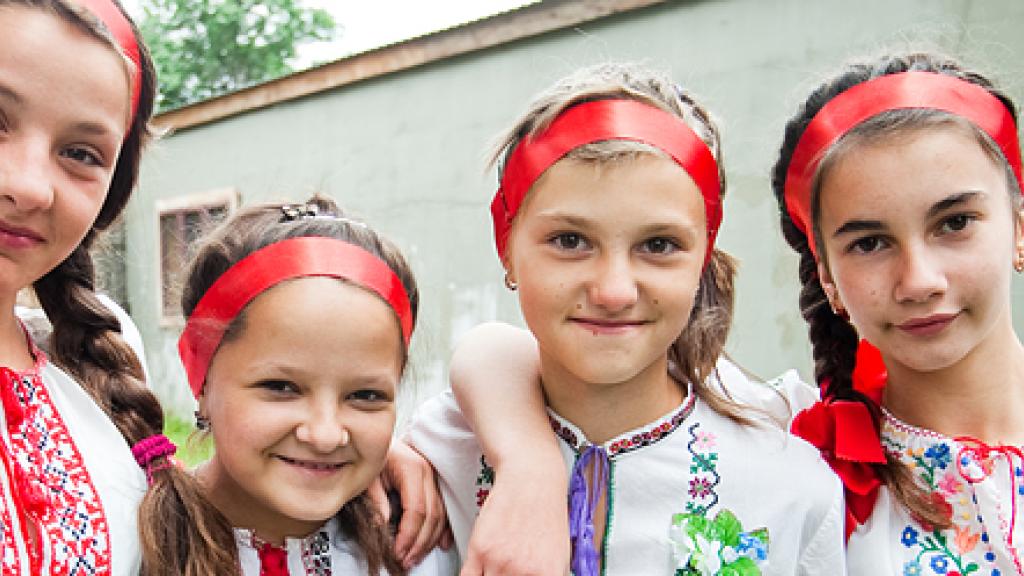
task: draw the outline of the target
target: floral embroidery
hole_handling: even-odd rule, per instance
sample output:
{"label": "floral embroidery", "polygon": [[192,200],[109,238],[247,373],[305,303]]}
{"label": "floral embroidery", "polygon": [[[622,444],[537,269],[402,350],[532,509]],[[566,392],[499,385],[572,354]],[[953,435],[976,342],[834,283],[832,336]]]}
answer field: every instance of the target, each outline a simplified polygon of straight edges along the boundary
{"label": "floral embroidery", "polygon": [[[0,386],[7,386],[13,393],[20,411],[18,420],[7,419],[10,446],[3,446],[7,479],[11,484],[0,486],[0,490],[11,490],[3,497],[17,500],[29,512],[25,516],[43,536],[37,542],[50,547],[48,573],[55,575],[92,576],[110,573],[110,544],[105,515],[97,492],[80,454],[63,419],[42,382],[39,372],[45,365],[45,356],[37,349],[33,349],[38,360],[36,369],[23,375],[5,368],[0,369]],[[14,519],[5,513],[0,539],[3,549],[2,566],[4,574],[20,574],[16,541],[23,535],[11,533]]]}
{"label": "floral embroidery", "polygon": [[476,498],[477,508],[482,507],[490,492],[493,488],[495,476],[494,470],[487,462],[485,457],[481,454],[480,461],[480,469],[475,483],[477,487]]}
{"label": "floral embroidery", "polygon": [[904,424],[886,412],[883,420],[882,441],[887,452],[896,456],[913,471],[922,486],[930,490],[936,505],[949,511],[953,526],[946,530],[928,530],[915,523],[905,526],[900,535],[900,544],[907,552],[902,571],[903,575],[985,576],[1002,574],[994,546],[1008,546],[1002,537],[992,531],[1007,530],[1000,503],[996,503],[992,518],[986,518],[978,502],[979,495],[972,482],[981,481],[990,482],[994,474],[1004,474],[1007,470],[997,471],[995,458],[978,458],[955,440]]}
{"label": "floral embroidery", "polygon": [[768,563],[768,531],[763,528],[745,533],[738,519],[729,510],[721,510],[711,521],[702,514],[687,513],[673,515],[670,535],[676,567],[675,576],[714,576],[718,575],[743,576],[759,576]]}
{"label": "floral embroidery", "polygon": [[718,496],[715,490],[721,479],[717,471],[718,454],[710,450],[716,445],[716,439],[714,434],[710,432],[699,430],[700,423],[695,423],[688,428],[691,438],[687,444],[687,448],[691,455],[690,475],[688,493],[691,498],[686,504],[686,512],[703,515],[718,502]]}

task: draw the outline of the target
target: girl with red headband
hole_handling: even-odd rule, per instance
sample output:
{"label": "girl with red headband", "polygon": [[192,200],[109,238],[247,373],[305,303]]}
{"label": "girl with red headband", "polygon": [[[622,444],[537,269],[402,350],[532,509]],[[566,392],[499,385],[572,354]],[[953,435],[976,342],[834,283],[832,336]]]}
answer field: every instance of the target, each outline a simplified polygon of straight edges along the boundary
{"label": "girl with red headband", "polygon": [[[134,26],[113,0],[0,0],[0,327],[0,572],[6,575],[138,574],[141,556],[138,510],[147,488],[146,475],[134,456],[161,442],[162,412],[156,399],[146,388],[140,358],[121,336],[123,317],[94,293],[94,269],[89,250],[100,233],[120,215],[133,188],[153,106],[155,80],[153,66]],[[48,322],[46,338],[30,338],[14,313],[17,292],[31,287],[45,312]],[[155,455],[142,465],[159,467],[165,458]]]}
{"label": "girl with red headband", "polygon": [[[733,259],[714,248],[724,190],[718,132],[705,110],[666,78],[638,67],[606,65],[580,71],[541,95],[501,141],[501,183],[491,207],[507,287],[517,292],[523,315],[537,342],[543,391],[550,417],[547,438],[537,439],[541,450],[555,438],[569,476],[568,517],[572,572],[577,576],[608,574],[843,574],[841,488],[810,445],[788,436],[767,414],[771,399],[783,403],[773,389],[750,382],[736,366],[720,358],[732,313]],[[485,457],[450,393],[423,406],[408,438],[437,468],[459,551],[467,559],[462,573],[481,573],[477,560],[467,556],[471,529],[479,512],[487,513],[488,493],[496,481],[507,487],[518,478]],[[484,426],[507,432],[520,421],[506,411]],[[550,504],[565,525],[566,499]],[[766,410],[753,409],[740,399],[759,402]],[[491,365],[490,380],[506,372]],[[512,337],[507,349],[521,345]]]}
{"label": "girl with red headband", "polygon": [[[344,217],[330,200],[316,197],[304,205],[268,205],[243,209],[201,241],[186,273],[182,301],[186,323],[178,347],[192,389],[198,401],[197,420],[214,441],[215,455],[195,471],[195,481],[179,490],[180,502],[166,510],[164,531],[172,540],[162,553],[145,560],[152,574],[234,574],[268,576],[343,574],[406,574],[392,547],[388,525],[366,493],[384,465],[395,422],[395,403],[418,307],[418,293],[412,273],[398,249],[364,224]],[[411,573],[443,575],[444,557],[435,553]],[[204,540],[174,541],[175,534],[188,534],[196,517],[206,519]]]}
{"label": "girl with red headband", "polygon": [[809,325],[822,401],[796,417],[794,431],[817,445],[846,485],[849,572],[853,574],[1024,575],[1024,457],[1024,350],[1011,324],[1011,270],[1024,271],[1021,201],[1021,159],[1015,106],[982,76],[951,60],[928,54],[908,54],[852,65],[813,92],[790,122],[772,180],[787,241],[800,254],[801,310]]}

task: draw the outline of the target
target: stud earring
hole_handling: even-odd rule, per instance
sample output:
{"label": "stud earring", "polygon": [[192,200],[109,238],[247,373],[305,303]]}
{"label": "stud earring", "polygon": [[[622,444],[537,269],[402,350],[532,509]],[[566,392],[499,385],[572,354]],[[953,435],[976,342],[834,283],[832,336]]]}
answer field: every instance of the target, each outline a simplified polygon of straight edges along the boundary
{"label": "stud earring", "polygon": [[504,278],[504,283],[506,287],[511,291],[516,291],[518,287],[518,283],[514,281],[511,277],[509,272],[506,272]]}
{"label": "stud earring", "polygon": [[1017,273],[1024,273],[1024,255],[1019,255],[1014,264],[1014,268]]}

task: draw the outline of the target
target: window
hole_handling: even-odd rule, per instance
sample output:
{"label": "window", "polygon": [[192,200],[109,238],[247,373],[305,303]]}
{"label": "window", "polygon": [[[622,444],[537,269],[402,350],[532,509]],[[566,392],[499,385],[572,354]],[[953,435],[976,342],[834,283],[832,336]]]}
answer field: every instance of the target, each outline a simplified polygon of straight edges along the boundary
{"label": "window", "polygon": [[159,227],[161,318],[166,323],[179,323],[181,318],[180,301],[181,286],[184,279],[182,275],[191,255],[190,251],[199,237],[212,228],[238,207],[238,192],[233,189],[222,189],[157,202]]}

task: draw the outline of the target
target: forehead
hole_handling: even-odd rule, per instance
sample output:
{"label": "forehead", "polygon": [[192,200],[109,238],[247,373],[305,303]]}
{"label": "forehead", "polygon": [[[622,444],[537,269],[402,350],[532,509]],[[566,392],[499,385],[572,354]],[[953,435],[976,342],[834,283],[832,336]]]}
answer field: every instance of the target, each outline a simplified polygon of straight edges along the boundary
{"label": "forehead", "polygon": [[967,127],[952,122],[882,135],[869,138],[856,138],[842,145],[838,153],[825,165],[820,177],[817,202],[822,219],[864,213],[893,215],[911,210],[924,210],[952,194],[970,191],[983,192],[982,196],[991,198],[1008,197],[1006,168],[980,143],[978,136]]}
{"label": "forehead", "polygon": [[595,161],[566,158],[556,163],[539,178],[527,196],[519,215],[526,218],[564,210],[585,213],[594,217],[623,217],[633,215],[642,219],[658,218],[663,219],[679,218],[703,221],[703,197],[699,189],[687,172],[667,156],[642,152],[622,155],[610,160]]}

